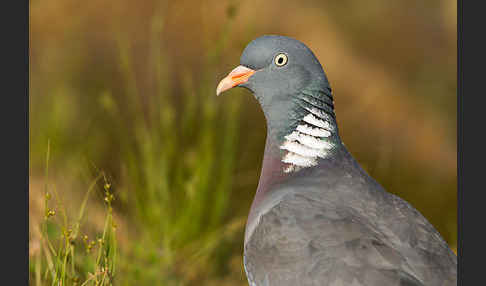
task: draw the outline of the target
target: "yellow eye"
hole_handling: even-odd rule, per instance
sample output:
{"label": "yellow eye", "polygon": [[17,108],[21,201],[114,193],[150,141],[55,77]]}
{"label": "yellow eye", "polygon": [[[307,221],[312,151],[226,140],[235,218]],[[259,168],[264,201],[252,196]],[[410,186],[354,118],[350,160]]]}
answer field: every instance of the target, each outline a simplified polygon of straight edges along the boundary
{"label": "yellow eye", "polygon": [[278,54],[275,58],[275,64],[278,66],[284,66],[287,62],[288,58],[286,57],[288,56],[283,53]]}

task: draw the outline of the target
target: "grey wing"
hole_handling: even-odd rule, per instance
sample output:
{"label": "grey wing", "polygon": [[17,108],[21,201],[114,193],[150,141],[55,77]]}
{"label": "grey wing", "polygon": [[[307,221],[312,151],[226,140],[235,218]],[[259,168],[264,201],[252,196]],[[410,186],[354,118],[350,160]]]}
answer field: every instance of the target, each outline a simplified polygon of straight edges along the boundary
{"label": "grey wing", "polygon": [[444,285],[426,283],[420,279],[420,275],[398,249],[389,241],[388,237],[374,227],[360,214],[348,209],[338,207],[334,204],[327,204],[321,200],[314,200],[304,196],[297,196],[283,200],[267,212],[261,216],[259,222],[245,246],[245,268],[251,286],[292,285],[351,285],[355,286],[368,285]]}
{"label": "grey wing", "polygon": [[408,264],[413,266],[416,273],[429,285],[457,285],[457,257],[452,251],[436,229],[414,208],[408,203],[402,199],[390,193],[386,193],[388,198],[389,203],[383,209],[381,231],[390,237],[390,238],[406,259]]}

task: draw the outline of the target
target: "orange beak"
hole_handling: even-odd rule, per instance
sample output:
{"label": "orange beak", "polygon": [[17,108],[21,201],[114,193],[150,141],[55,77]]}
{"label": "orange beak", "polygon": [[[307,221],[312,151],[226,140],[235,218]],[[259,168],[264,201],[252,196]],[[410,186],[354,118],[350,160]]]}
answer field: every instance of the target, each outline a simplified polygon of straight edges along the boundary
{"label": "orange beak", "polygon": [[247,82],[250,77],[255,73],[255,71],[246,67],[240,65],[231,71],[225,78],[221,80],[217,87],[216,94],[217,96],[223,92],[236,86],[243,83]]}

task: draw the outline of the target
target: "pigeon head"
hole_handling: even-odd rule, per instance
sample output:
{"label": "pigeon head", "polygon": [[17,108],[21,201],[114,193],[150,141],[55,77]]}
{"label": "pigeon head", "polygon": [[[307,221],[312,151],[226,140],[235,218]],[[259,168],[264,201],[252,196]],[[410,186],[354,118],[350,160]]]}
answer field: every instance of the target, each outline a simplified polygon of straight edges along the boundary
{"label": "pigeon head", "polygon": [[271,35],[260,37],[254,40],[247,45],[242,54],[240,60],[240,66],[236,67],[228,76],[219,83],[217,90],[217,95],[233,87],[243,87],[252,91],[263,107],[266,107],[274,101],[281,101],[286,99],[290,95],[296,95],[303,89],[311,85],[316,85],[324,90],[330,88],[327,78],[319,62],[313,53],[306,45],[299,41],[288,37]]}
{"label": "pigeon head", "polygon": [[217,95],[234,87],[242,87],[251,91],[259,102],[266,118],[268,135],[266,140],[272,145],[276,145],[279,150],[305,157],[312,153],[312,161],[304,158],[284,159],[283,161],[300,161],[300,165],[315,165],[318,157],[323,157],[330,146],[337,138],[337,132],[331,88],[323,68],[314,54],[307,46],[298,40],[282,36],[271,35],[259,37],[248,44],[241,55],[240,64],[227,75],[219,84],[216,91]]}

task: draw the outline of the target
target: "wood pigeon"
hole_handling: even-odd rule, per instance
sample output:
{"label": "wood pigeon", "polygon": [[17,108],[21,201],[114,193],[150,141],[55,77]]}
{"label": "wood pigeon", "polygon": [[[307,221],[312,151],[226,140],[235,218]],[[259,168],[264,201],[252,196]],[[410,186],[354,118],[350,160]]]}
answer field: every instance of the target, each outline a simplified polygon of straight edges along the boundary
{"label": "wood pigeon", "polygon": [[244,247],[244,267],[250,286],[343,285],[359,286],[364,285],[410,286],[427,285],[457,285],[457,258],[437,231],[417,210],[404,200],[388,192],[364,171],[342,143],[338,133],[331,87],[318,59],[304,43],[288,37],[271,35],[257,38],[248,44],[240,58],[240,65],[230,72],[217,86],[217,95],[233,87],[244,87],[252,92],[260,104],[267,122],[267,136],[260,179],[246,225]]}

